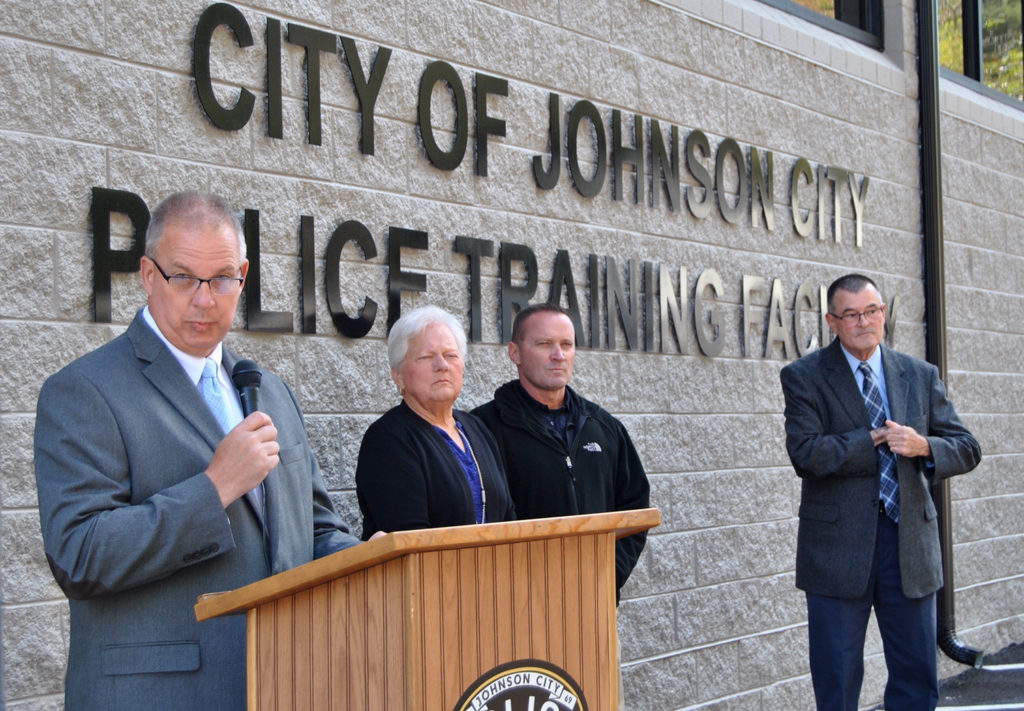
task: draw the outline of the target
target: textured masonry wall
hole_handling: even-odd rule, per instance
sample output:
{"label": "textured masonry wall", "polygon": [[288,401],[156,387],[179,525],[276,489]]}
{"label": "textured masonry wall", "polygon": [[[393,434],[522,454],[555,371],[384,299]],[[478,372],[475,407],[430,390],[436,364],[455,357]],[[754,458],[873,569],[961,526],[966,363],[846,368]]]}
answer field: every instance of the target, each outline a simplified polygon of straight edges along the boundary
{"label": "textured masonry wall", "polygon": [[[403,269],[427,273],[427,293],[404,295],[403,308],[427,302],[445,305],[469,324],[467,261],[450,250],[455,235],[524,244],[538,256],[539,297],[546,295],[556,249],[568,249],[586,324],[588,315],[586,256],[614,256],[622,275],[626,260],[687,268],[687,293],[702,270],[717,268],[724,282],[725,348],[714,359],[702,355],[690,328],[684,353],[631,351],[616,321],[616,346],[581,351],[574,386],[622,418],[637,441],[663,518],[626,589],[619,613],[625,693],[633,709],[811,709],[804,603],[792,580],[799,487],[782,446],[781,350],[762,358],[740,348],[742,276],[782,280],[787,308],[800,282],[823,284],[851,269],[869,272],[899,304],[895,346],[923,357],[924,345],[914,2],[886,2],[886,52],[875,52],[752,0],[494,0],[292,1],[234,2],[252,25],[256,45],[243,52],[220,30],[213,52],[220,101],[230,104],[239,83],[258,95],[254,119],[238,133],[215,129],[201,112],[191,78],[191,34],[206,2],[10,0],[0,14],[0,537],[1,708],[22,711],[60,709],[68,630],[67,607],[42,558],[31,453],[35,400],[44,377],[122,331],[143,301],[137,275],[114,275],[112,325],[91,322],[90,188],[97,186],[136,192],[151,206],[175,189],[209,188],[261,213],[263,309],[298,312],[298,216],[314,216],[317,265],[317,334],[266,335],[246,332],[241,314],[229,343],[292,383],[303,406],[316,451],[340,509],[356,530],[360,523],[352,485],[356,454],[364,427],[396,401],[383,354],[388,226],[428,231],[429,251],[403,253]],[[942,82],[949,387],[960,412],[981,442],[986,456],[979,470],[953,483],[957,628],[966,643],[991,651],[1024,639],[1024,429],[1021,422],[1024,280],[1024,113],[948,82]],[[547,93],[560,93],[564,112],[579,98],[596,103],[609,130],[612,109],[707,133],[713,148],[726,136],[774,155],[775,229],[669,211],[662,191],[657,206],[612,200],[607,182],[598,198],[583,199],[570,185],[565,166],[555,190],[536,189],[529,159],[547,150]],[[284,139],[266,136],[263,30],[267,16],[355,38],[365,70],[377,45],[395,50],[376,109],[376,154],[358,154],[358,103],[343,62],[322,58],[323,144],[305,143],[303,50],[284,42]],[[474,71],[509,79],[508,98],[492,97],[489,113],[507,121],[507,136],[490,140],[490,177],[474,175],[471,152],[450,174],[429,166],[415,132],[417,85],[425,64],[440,58],[454,64],[469,92]],[[844,202],[843,242],[797,237],[788,211],[789,171],[797,157],[870,176],[862,248],[853,246],[852,204]],[[379,255],[367,262],[349,246],[341,264],[341,293],[350,312],[366,294],[383,307],[368,337],[351,341],[336,334],[323,291],[323,254],[333,228],[346,219],[359,219],[372,233]],[[471,345],[461,406],[469,410],[514,374],[498,338],[498,260],[482,260],[483,343]],[[878,635],[871,631],[863,703],[879,700],[885,675]],[[768,294],[755,294],[752,338],[763,338]],[[441,100],[438,127],[452,125]],[[127,222],[114,224],[123,249]],[[942,658],[943,676],[961,669]],[[580,154],[594,155],[585,136]]]}

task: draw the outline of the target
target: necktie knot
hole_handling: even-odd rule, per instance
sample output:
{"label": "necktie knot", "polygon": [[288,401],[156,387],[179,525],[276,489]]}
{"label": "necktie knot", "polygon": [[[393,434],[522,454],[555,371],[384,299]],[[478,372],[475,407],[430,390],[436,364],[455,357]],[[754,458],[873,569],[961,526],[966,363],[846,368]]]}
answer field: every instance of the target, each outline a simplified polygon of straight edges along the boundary
{"label": "necktie knot", "polygon": [[217,374],[219,366],[213,359],[207,358],[205,362],[199,385],[200,392],[222,429],[225,433],[231,430],[232,426]]}
{"label": "necktie knot", "polygon": [[210,378],[216,381],[217,377],[217,364],[212,358],[205,358],[204,367],[201,378]]}
{"label": "necktie knot", "polygon": [[862,393],[871,420],[872,426],[876,428],[881,426],[885,423],[886,417],[885,410],[880,391],[877,384],[871,367],[865,362],[861,362],[858,367],[863,377]]}

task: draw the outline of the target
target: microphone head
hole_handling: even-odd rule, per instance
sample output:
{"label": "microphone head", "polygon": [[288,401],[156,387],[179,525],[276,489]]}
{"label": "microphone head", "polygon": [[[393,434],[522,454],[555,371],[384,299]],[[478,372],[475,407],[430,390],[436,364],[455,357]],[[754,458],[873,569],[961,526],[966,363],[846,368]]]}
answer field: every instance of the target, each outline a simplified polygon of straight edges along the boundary
{"label": "microphone head", "polygon": [[250,360],[243,359],[238,361],[233,368],[232,373],[232,382],[239,391],[247,387],[259,387],[261,381],[262,373],[256,363]]}

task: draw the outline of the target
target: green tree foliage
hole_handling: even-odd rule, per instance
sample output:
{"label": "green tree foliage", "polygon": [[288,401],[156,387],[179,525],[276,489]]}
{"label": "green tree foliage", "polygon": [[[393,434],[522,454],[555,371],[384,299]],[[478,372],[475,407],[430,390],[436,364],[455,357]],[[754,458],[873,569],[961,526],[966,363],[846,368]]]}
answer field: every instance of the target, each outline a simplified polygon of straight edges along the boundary
{"label": "green tree foliage", "polygon": [[1024,99],[1024,26],[1022,26],[1022,0],[984,0],[982,14],[984,84],[1023,101]]}
{"label": "green tree foliage", "polygon": [[963,48],[962,0],[940,0],[938,8],[938,20],[940,64],[945,67],[960,74],[964,74]]}
{"label": "green tree foliage", "polygon": [[[1022,22],[1022,0],[982,0],[982,38],[983,84],[1024,102],[1024,26]],[[956,72],[964,74],[964,45],[962,11],[962,0],[939,0],[938,8],[939,18],[940,64]]]}
{"label": "green tree foliage", "polygon": [[796,3],[825,16],[835,18],[835,4],[834,0],[795,0]]}

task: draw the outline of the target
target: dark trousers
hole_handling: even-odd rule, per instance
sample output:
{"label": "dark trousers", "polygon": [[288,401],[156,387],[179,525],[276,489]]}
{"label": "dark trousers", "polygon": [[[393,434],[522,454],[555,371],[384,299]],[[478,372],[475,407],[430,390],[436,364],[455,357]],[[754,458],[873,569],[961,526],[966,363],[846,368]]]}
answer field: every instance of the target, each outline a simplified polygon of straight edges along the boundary
{"label": "dark trousers", "polygon": [[934,711],[938,701],[935,601],[934,593],[919,599],[908,598],[902,593],[898,555],[898,528],[888,517],[880,514],[873,570],[866,593],[861,598],[837,598],[807,594],[810,666],[818,711],[857,711],[864,669],[863,648],[870,612],[873,605],[881,635],[888,676],[883,700],[887,711]]}

